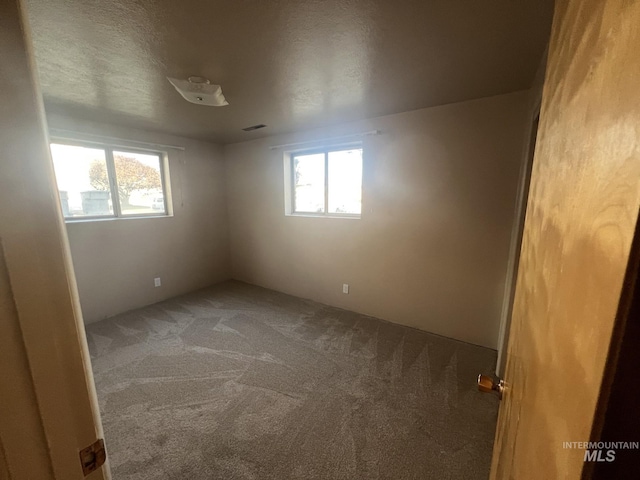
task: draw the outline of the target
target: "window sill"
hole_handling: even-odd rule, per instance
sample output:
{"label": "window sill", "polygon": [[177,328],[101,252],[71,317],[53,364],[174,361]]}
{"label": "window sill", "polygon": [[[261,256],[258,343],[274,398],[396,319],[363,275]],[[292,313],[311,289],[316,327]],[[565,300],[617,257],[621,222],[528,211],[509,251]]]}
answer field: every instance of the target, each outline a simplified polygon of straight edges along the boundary
{"label": "window sill", "polygon": [[64,218],[65,224],[78,224],[98,222],[124,221],[135,220],[151,219],[164,218],[171,218],[174,216],[171,214],[161,214],[157,215],[124,216],[120,217],[94,217],[84,218],[80,217],[76,218]]}
{"label": "window sill", "polygon": [[339,219],[354,220],[360,220],[362,215],[333,215],[329,214],[327,215],[323,214],[303,213],[285,213],[285,216],[290,217],[294,217],[317,218]]}

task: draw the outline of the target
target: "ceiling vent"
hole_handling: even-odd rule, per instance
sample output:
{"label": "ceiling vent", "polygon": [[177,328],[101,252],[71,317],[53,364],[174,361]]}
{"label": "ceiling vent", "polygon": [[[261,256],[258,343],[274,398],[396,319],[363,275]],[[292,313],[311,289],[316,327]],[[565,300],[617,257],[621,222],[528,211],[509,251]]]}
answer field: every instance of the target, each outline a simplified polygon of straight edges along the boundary
{"label": "ceiling vent", "polygon": [[194,76],[190,76],[187,80],[183,80],[174,78],[166,77],[185,100],[195,104],[219,107],[229,105],[222,92],[221,86],[217,85],[211,84],[209,80],[203,77]]}
{"label": "ceiling vent", "polygon": [[258,124],[256,125],[244,128],[242,130],[247,132],[259,129],[266,127],[266,125],[264,124]]}

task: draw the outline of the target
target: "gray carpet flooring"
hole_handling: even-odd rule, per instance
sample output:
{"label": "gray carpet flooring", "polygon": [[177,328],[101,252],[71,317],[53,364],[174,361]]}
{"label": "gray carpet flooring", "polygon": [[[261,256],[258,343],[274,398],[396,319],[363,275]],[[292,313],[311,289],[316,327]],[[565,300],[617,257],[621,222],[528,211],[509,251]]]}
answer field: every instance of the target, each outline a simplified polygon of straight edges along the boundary
{"label": "gray carpet flooring", "polygon": [[496,360],[494,351],[238,282],[230,282],[110,318],[86,326],[108,450],[114,480],[286,479],[484,479],[488,477],[498,404],[496,397],[475,391],[476,374],[492,371]]}

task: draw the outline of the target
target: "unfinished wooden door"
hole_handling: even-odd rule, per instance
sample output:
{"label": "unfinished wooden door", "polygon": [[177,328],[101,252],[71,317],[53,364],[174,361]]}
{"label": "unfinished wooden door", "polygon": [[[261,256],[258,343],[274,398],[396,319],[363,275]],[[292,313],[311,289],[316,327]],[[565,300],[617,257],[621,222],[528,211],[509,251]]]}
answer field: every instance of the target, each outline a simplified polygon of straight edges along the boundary
{"label": "unfinished wooden door", "polygon": [[584,465],[584,449],[564,447],[564,442],[588,442],[640,203],[640,1],[557,0],[542,105],[540,123],[521,252],[505,373],[506,390],[501,403],[491,473],[492,479],[579,479]]}
{"label": "unfinished wooden door", "polygon": [[[109,478],[108,467],[99,465],[105,451],[94,444],[102,433],[75,283],[50,155],[41,96],[35,75],[24,2],[20,0],[7,0],[0,3],[0,405],[0,478],[15,480],[103,480]],[[96,454],[85,449],[95,445]]]}

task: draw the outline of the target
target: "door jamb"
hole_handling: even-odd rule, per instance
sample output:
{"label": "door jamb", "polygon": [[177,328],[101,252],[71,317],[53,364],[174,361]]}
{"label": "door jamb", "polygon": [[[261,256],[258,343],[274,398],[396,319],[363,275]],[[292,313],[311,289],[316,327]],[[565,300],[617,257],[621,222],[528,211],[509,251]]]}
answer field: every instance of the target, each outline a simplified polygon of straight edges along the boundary
{"label": "door jamb", "polygon": [[541,107],[541,98],[537,98],[528,120],[528,136],[525,147],[520,172],[514,212],[514,222],[512,228],[510,246],[500,322],[498,341],[498,355],[496,365],[496,375],[500,377],[504,376],[511,318],[516,288],[521,245],[523,236],[531,175],[534,158]]}

